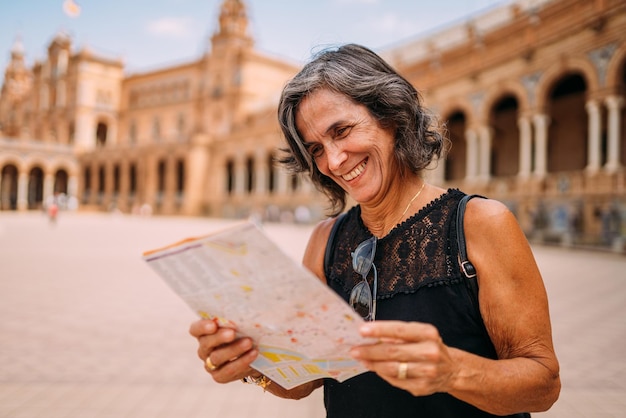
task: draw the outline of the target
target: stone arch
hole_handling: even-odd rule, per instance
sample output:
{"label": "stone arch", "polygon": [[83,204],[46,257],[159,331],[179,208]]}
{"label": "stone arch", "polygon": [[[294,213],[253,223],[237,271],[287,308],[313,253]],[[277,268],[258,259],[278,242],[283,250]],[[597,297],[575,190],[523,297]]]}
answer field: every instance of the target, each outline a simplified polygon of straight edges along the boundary
{"label": "stone arch", "polygon": [[474,109],[468,101],[461,99],[450,99],[450,101],[443,107],[439,113],[441,121],[445,122],[448,116],[457,113],[463,113],[468,121],[472,122],[476,120]]}
{"label": "stone arch", "polygon": [[481,117],[485,120],[489,120],[489,115],[492,110],[494,105],[506,96],[512,96],[518,101],[520,112],[524,112],[531,107],[527,91],[522,84],[516,81],[508,80],[501,84],[498,84],[488,90],[485,96],[483,106],[481,109]]}
{"label": "stone arch", "polygon": [[18,165],[13,163],[13,161],[6,159],[0,166],[0,210],[17,210],[18,185],[20,171]]}
{"label": "stone arch", "polygon": [[26,165],[23,158],[21,158],[17,153],[13,152],[5,152],[4,155],[0,155],[0,168],[8,165],[12,165],[16,167],[18,171],[18,173],[26,170]]}
{"label": "stone arch", "polygon": [[595,91],[599,88],[598,77],[597,73],[591,62],[587,60],[579,58],[573,58],[564,60],[548,68],[543,74],[539,81],[536,89],[537,93],[537,107],[546,112],[549,108],[550,95],[556,84],[560,82],[563,78],[569,74],[576,73],[580,73],[585,80],[587,87],[587,93]]}
{"label": "stone arch", "polygon": [[39,167],[43,170],[44,174],[50,174],[53,170],[53,163],[49,160],[43,155],[39,154],[30,154],[24,158],[24,168],[23,166],[24,171],[30,172],[33,167]]}

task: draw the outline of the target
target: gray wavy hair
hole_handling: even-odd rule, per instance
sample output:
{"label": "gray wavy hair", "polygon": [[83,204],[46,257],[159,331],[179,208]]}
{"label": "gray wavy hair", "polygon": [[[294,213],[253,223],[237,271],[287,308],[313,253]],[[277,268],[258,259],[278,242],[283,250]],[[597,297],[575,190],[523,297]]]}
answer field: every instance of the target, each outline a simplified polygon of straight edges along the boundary
{"label": "gray wavy hair", "polygon": [[403,77],[378,55],[366,47],[354,44],[347,44],[336,48],[326,49],[319,52],[286,84],[282,92],[278,109],[278,119],[288,147],[283,149],[284,155],[277,160],[293,174],[309,173],[312,182],[316,188],[328,196],[331,204],[331,216],[337,215],[345,209],[346,201],[346,192],[330,178],[321,173],[315,163],[313,158],[304,146],[302,138],[296,127],[295,119],[298,108],[303,99],[313,92],[321,88],[326,88],[345,95],[355,102],[364,105],[383,128],[393,128],[395,132],[395,156],[403,178],[407,173],[419,174],[435,159],[441,157],[445,140],[436,123],[436,119],[421,104],[422,100],[418,91]]}

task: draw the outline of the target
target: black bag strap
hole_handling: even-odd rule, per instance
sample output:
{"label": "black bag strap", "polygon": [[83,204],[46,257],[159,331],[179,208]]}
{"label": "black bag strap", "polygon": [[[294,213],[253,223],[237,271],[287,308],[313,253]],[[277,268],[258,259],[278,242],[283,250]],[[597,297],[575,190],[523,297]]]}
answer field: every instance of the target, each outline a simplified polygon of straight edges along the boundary
{"label": "black bag strap", "polygon": [[456,217],[456,228],[457,244],[459,263],[462,272],[467,279],[468,284],[476,301],[478,301],[478,286],[476,276],[476,270],[473,264],[469,260],[467,256],[466,243],[464,229],[464,218],[467,202],[474,197],[485,198],[484,196],[474,194],[472,195],[465,195],[459,202]]}
{"label": "black bag strap", "polygon": [[325,251],[324,260],[324,273],[327,278],[330,267],[330,263],[334,252],[335,244],[335,237],[340,226],[343,222],[345,218],[346,213],[344,212],[338,216],[336,220],[331,229],[329,237],[327,243]]}

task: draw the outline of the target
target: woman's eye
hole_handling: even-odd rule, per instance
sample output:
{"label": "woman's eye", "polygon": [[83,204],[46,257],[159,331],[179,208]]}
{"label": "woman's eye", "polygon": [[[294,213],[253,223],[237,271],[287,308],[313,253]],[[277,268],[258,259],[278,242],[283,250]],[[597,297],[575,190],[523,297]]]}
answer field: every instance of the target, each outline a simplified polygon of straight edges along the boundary
{"label": "woman's eye", "polygon": [[312,144],[308,146],[308,150],[311,155],[315,158],[316,158],[320,157],[323,153],[323,146],[320,144]]}
{"label": "woman's eye", "polygon": [[340,139],[345,138],[350,132],[352,128],[351,126],[344,126],[346,127],[341,127],[336,129],[335,134],[335,138]]}

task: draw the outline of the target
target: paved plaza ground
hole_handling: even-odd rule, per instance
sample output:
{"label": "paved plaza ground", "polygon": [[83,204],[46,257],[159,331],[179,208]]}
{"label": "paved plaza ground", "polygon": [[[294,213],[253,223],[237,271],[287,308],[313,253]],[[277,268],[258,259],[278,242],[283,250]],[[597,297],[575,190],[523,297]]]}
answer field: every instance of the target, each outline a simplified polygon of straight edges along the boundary
{"label": "paved plaza ground", "polygon": [[[207,233],[228,223],[223,220],[192,218],[143,218],[108,214],[62,213],[54,226],[40,213],[4,213],[0,214],[0,418],[190,418],[209,417],[232,418],[312,418],[325,416],[321,390],[301,402],[278,399],[256,387],[237,383],[222,386],[212,382],[195,354],[196,342],[186,333],[195,314],[141,261],[142,252],[183,238]],[[538,246],[534,250],[548,289],[557,353],[561,362],[563,387],[561,398],[548,413],[532,414],[538,418],[626,417],[626,257],[622,255]],[[268,224],[265,229],[290,256],[300,260],[311,226]]]}

